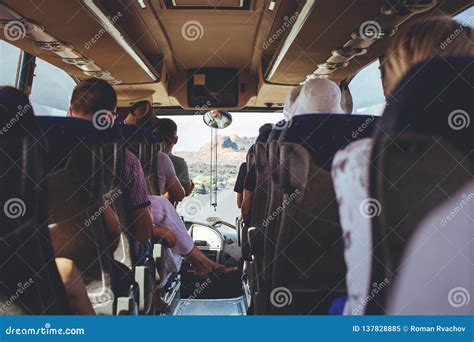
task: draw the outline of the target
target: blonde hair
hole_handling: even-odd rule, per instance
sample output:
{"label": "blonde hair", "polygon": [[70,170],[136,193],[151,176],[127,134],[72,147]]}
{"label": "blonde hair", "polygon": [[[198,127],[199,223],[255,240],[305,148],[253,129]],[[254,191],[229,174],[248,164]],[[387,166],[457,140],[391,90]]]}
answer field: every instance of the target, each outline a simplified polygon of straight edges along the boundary
{"label": "blonde hair", "polygon": [[410,24],[401,32],[396,36],[388,53],[384,62],[384,81],[387,92],[392,93],[399,82],[406,73],[416,64],[437,56],[474,56],[474,44],[472,43],[474,39],[473,29],[469,25],[469,21],[473,20],[472,16],[462,22],[456,21],[445,16],[437,16],[426,19],[418,20]]}

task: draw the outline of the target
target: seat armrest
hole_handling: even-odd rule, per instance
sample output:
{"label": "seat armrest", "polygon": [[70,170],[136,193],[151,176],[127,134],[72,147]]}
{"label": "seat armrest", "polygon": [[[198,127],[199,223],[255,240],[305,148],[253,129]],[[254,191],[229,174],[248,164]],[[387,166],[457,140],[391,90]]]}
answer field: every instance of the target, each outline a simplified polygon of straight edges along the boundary
{"label": "seat armrest", "polygon": [[250,253],[253,255],[259,254],[263,254],[263,248],[264,244],[263,233],[261,230],[256,227],[251,227],[249,228],[248,229],[248,238],[250,249]]}

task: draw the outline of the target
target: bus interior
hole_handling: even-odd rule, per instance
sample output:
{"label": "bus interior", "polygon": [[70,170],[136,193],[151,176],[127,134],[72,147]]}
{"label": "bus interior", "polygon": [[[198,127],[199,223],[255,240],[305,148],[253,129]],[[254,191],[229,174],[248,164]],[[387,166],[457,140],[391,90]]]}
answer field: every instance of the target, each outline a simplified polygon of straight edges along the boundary
{"label": "bus interior", "polygon": [[[15,120],[3,128],[0,139],[1,226],[0,231],[0,315],[74,315],[54,260],[59,257],[72,260],[79,271],[95,315],[320,315],[474,314],[473,303],[447,305],[453,290],[466,299],[473,293],[473,186],[473,54],[463,59],[443,58],[434,49],[433,58],[409,72],[396,94],[390,94],[383,79],[383,64],[393,40],[410,23],[439,15],[457,19],[461,28],[474,25],[474,8],[471,0],[294,0],[0,0],[0,86],[11,85],[29,96],[42,134],[28,133],[6,137]],[[186,256],[177,271],[158,289],[170,248],[151,238],[151,251],[137,259],[137,244],[122,195],[127,155],[130,151],[141,163],[148,196],[163,196],[159,187],[157,153],[167,151],[167,142],[147,125],[168,118],[178,123],[175,155],[186,159],[194,190],[175,207],[197,249],[212,261],[237,271],[198,276]],[[333,183],[334,174],[348,171],[353,165],[334,156],[351,144],[373,137],[373,148],[360,155],[370,160],[366,201],[354,205],[362,214],[346,225],[342,203],[350,203],[350,190]],[[107,81],[117,93],[117,110],[94,122],[69,117],[71,94],[78,83],[91,78]],[[301,113],[289,119],[286,98],[293,90],[315,80],[332,80],[341,92],[341,113]],[[412,245],[423,223],[434,217],[448,217],[439,225],[454,229],[458,219],[470,223],[471,230],[458,242],[446,237],[442,248],[432,247],[430,259],[410,254],[426,245]],[[256,176],[249,217],[242,218],[233,189],[241,163]],[[122,228],[117,245],[108,243],[105,232],[104,203],[112,207]],[[410,300],[436,293],[435,286],[442,288],[442,302],[432,298],[432,306],[392,306],[399,290]],[[118,294],[121,277],[112,271],[112,263],[118,262],[133,275],[134,284]],[[413,266],[421,283],[403,287],[401,274]],[[470,261],[470,271],[453,266],[458,257]],[[454,114],[464,121],[463,129],[446,124]],[[259,135],[259,126],[271,122],[272,128]],[[132,113],[139,104],[147,109],[138,116]],[[369,231],[358,230],[358,225],[370,224]],[[448,213],[435,216],[440,207]],[[0,95],[0,108],[7,106]],[[164,306],[157,308],[157,296]]]}

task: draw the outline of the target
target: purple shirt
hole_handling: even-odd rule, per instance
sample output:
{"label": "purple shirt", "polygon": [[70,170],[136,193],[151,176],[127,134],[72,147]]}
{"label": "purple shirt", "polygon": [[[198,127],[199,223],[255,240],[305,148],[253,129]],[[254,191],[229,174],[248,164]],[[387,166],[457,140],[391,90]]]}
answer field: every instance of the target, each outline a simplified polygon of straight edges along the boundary
{"label": "purple shirt", "polygon": [[150,206],[151,204],[148,197],[145,179],[143,170],[139,160],[134,154],[127,150],[126,149],[124,177],[125,187],[125,205],[127,210],[139,210]]}
{"label": "purple shirt", "polygon": [[166,184],[170,182],[172,179],[176,177],[176,173],[172,162],[170,158],[167,154],[162,152],[157,152],[157,176],[159,188],[162,195],[166,192]]}

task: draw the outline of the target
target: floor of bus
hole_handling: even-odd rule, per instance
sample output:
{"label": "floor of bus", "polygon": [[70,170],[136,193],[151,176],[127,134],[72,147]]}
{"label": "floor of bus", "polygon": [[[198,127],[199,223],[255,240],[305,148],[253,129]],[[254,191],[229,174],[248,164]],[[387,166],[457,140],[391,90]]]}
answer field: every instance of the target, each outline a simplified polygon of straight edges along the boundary
{"label": "floor of bus", "polygon": [[219,299],[180,299],[172,313],[175,316],[193,316],[200,315],[215,316],[246,315],[247,306],[243,295],[237,298]]}
{"label": "floor of bus", "polygon": [[197,315],[213,316],[246,315],[248,307],[248,290],[242,282],[240,274],[225,274],[213,276],[206,279],[196,278],[187,272],[182,272],[175,284],[171,287],[176,291],[170,291],[174,294],[168,297],[166,301],[170,304],[171,310],[170,314],[178,316]]}

